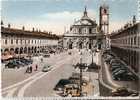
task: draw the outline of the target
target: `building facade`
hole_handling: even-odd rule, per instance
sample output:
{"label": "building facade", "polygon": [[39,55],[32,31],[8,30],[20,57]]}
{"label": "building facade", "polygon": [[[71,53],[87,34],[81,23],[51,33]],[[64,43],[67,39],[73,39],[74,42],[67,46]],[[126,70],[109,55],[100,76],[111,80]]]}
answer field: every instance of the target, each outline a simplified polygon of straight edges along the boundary
{"label": "building facade", "polygon": [[1,27],[1,52],[2,56],[10,55],[10,56],[26,54],[29,55],[37,53],[44,52],[49,48],[54,47],[58,45],[58,38],[59,40],[58,36],[50,34],[50,33],[38,31],[34,31],[34,29],[31,31],[26,31],[24,27],[21,29],[16,29],[10,28],[10,25],[7,26],[9,27],[3,27],[3,24]]}
{"label": "building facade", "polygon": [[111,39],[111,50],[117,54],[119,58],[120,57],[123,61],[125,61],[127,65],[131,67],[135,72],[138,72],[140,68],[139,69],[140,65],[140,62],[139,64],[140,58],[140,30],[139,26],[140,28],[140,23],[135,21],[135,18],[134,18],[132,23],[129,23],[124,26],[125,27],[121,29],[116,32],[112,33],[110,37]]}
{"label": "building facade", "polygon": [[88,16],[87,11],[85,6],[85,10],[83,15],[81,19],[77,21],[76,20],[72,26],[70,26],[70,31],[64,33],[63,38],[63,47],[66,48],[71,49],[76,48],[81,49],[85,48],[90,49],[93,47],[91,46],[95,46],[96,42],[97,35],[98,33],[97,29],[98,27],[95,20],[90,19]]}

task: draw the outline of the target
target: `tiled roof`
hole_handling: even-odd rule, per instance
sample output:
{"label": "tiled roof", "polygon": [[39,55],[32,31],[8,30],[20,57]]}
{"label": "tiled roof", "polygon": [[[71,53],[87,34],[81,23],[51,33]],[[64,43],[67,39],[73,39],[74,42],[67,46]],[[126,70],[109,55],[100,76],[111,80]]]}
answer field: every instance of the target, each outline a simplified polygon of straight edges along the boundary
{"label": "tiled roof", "polygon": [[2,27],[1,30],[2,35],[5,34],[9,35],[7,34],[17,35],[22,35],[31,36],[45,38],[58,39],[60,38],[57,36],[58,35],[47,33],[49,32],[43,32],[33,31],[23,30],[19,29],[9,28]]}

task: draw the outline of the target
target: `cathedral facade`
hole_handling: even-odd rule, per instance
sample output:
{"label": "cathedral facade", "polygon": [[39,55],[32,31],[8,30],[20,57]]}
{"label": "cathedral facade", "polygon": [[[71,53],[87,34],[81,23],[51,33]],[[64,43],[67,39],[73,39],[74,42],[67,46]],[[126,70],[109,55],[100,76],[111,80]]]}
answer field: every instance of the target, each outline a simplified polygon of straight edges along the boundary
{"label": "cathedral facade", "polygon": [[78,48],[76,49],[81,49],[85,48],[87,49],[91,49],[96,45],[96,41],[98,33],[97,28],[98,27],[95,20],[93,20],[88,17],[88,14],[85,6],[85,10],[83,14],[83,15],[80,20],[75,21],[73,25],[69,27],[71,28],[70,29],[69,31],[64,33],[63,38],[63,47],[69,49]]}

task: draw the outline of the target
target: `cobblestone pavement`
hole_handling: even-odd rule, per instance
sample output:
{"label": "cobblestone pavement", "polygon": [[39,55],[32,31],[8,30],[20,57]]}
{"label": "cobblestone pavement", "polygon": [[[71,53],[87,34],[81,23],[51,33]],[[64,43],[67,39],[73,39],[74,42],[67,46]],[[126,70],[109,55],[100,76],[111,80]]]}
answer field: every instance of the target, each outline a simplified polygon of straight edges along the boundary
{"label": "cobblestone pavement", "polygon": [[[35,57],[33,58],[34,62],[34,64],[38,64],[39,66],[39,70],[34,72],[30,74],[25,74],[26,67],[25,67],[18,69],[4,69],[4,71],[2,73],[2,96],[5,97],[31,97],[52,96],[56,96],[53,89],[59,80],[61,79],[70,77],[72,74],[72,72],[78,71],[73,68],[72,65],[78,62],[79,62],[80,57],[78,53],[78,50],[71,50],[72,54],[73,55],[68,55],[68,52],[60,53],[62,54],[51,55],[51,57],[49,58],[43,58],[43,63],[40,62],[40,57]],[[90,77],[92,81],[91,82],[90,84],[94,86],[94,88],[93,92],[89,92],[92,93],[89,95],[93,96],[94,94],[97,95],[99,94],[98,83],[97,79],[98,77],[98,73],[90,72],[85,72],[83,75],[86,77]],[[83,62],[90,63],[91,61],[91,54],[87,51],[83,51],[83,56],[82,54]],[[48,64],[51,65],[52,69],[51,71],[47,72],[43,72],[41,71],[44,64]],[[97,62],[97,58],[95,55],[94,60],[96,62]]]}

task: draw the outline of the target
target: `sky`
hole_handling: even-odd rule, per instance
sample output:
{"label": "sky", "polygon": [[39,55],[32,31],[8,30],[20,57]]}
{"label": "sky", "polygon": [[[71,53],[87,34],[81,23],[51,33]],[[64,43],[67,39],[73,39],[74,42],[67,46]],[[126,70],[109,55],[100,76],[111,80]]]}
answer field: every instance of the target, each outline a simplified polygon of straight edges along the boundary
{"label": "sky", "polygon": [[101,4],[106,3],[109,7],[110,16],[109,14],[110,21],[109,30],[111,32],[118,29],[126,23],[132,19],[133,15],[137,15],[137,0],[2,0],[1,5],[1,19],[3,20],[5,27],[9,22],[11,25],[11,27],[21,29],[23,25],[24,27],[25,25],[25,29],[30,30],[34,27],[35,29],[39,29],[42,31],[50,31],[54,34],[60,35],[64,33],[64,28],[66,28],[66,30],[69,30],[70,25],[74,24],[74,20],[76,20],[80,19],[83,15],[84,7],[87,6],[87,9],[88,15],[91,19],[96,20],[97,24],[99,23],[99,8]]}

